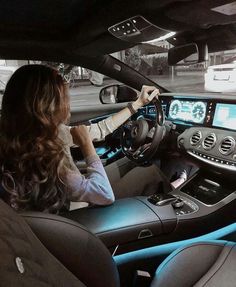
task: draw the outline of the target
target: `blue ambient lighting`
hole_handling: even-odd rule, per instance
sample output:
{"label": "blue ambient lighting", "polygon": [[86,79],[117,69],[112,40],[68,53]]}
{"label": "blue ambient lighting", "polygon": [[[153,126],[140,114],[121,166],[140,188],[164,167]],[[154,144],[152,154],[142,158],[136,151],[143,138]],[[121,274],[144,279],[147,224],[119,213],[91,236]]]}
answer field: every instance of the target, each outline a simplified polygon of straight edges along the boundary
{"label": "blue ambient lighting", "polygon": [[204,235],[190,239],[175,242],[156,246],[143,249],[115,256],[114,255],[114,259],[117,264],[117,265],[121,265],[125,263],[143,259],[147,260],[148,258],[150,259],[161,257],[161,258],[166,257],[171,253],[177,249],[184,246],[184,245],[191,244],[199,242],[207,241],[220,240],[224,240],[224,237],[230,234],[235,233],[236,233],[236,223],[233,223],[233,224]]}

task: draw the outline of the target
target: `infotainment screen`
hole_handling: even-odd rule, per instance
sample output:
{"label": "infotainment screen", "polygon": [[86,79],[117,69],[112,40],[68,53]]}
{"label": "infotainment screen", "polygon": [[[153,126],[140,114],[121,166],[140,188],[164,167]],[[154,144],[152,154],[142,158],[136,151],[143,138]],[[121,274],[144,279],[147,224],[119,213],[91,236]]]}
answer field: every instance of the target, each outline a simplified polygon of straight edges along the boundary
{"label": "infotainment screen", "polygon": [[229,129],[236,130],[236,105],[232,104],[228,104],[218,103],[216,106],[215,112],[213,120],[213,126],[218,127],[226,128]]}
{"label": "infotainment screen", "polygon": [[173,100],[170,105],[169,112],[169,118],[174,120],[178,120],[196,123],[202,124],[204,122],[206,114],[206,103],[201,101],[178,100],[177,100]]}

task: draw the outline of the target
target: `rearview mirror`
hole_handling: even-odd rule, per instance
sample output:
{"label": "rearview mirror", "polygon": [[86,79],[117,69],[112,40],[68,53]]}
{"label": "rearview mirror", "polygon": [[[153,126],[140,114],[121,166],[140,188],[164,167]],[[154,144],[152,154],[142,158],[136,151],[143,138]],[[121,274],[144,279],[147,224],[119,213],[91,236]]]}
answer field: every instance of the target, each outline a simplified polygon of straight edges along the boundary
{"label": "rearview mirror", "polygon": [[184,45],[174,47],[168,50],[168,63],[170,66],[183,65],[190,65],[206,61],[208,60],[208,48],[206,44],[201,44],[192,43]]}
{"label": "rearview mirror", "polygon": [[101,103],[106,104],[112,104],[126,102],[133,101],[137,99],[137,92],[133,89],[127,86],[123,85],[115,84],[117,85],[111,85],[107,86],[102,89],[101,90],[99,96]]}

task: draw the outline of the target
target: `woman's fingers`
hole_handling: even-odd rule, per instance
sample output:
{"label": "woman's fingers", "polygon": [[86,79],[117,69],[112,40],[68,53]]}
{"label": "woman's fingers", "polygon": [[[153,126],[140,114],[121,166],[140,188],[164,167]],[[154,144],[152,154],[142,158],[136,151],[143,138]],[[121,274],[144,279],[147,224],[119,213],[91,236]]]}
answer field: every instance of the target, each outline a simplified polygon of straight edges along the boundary
{"label": "woman's fingers", "polygon": [[155,88],[155,91],[154,89],[150,95],[149,95],[147,99],[148,99],[149,102],[153,100],[154,98],[160,94],[159,90]]}
{"label": "woman's fingers", "polygon": [[70,131],[73,138],[73,141],[75,144],[82,145],[86,144],[89,141],[91,141],[90,135],[88,130],[87,126],[83,125],[77,125],[79,126],[72,127]]}
{"label": "woman's fingers", "polygon": [[142,90],[148,93],[151,92],[157,88],[154,86],[149,86],[143,85],[142,88]]}
{"label": "woman's fingers", "polygon": [[154,86],[147,86],[143,85],[142,88],[142,89],[138,98],[135,102],[136,106],[139,108],[147,104],[151,101],[153,100],[153,98],[160,94],[159,90]]}
{"label": "woman's fingers", "polygon": [[140,97],[143,101],[143,104],[146,104],[153,100],[153,98],[160,94],[158,89],[156,87],[152,86],[143,86]]}

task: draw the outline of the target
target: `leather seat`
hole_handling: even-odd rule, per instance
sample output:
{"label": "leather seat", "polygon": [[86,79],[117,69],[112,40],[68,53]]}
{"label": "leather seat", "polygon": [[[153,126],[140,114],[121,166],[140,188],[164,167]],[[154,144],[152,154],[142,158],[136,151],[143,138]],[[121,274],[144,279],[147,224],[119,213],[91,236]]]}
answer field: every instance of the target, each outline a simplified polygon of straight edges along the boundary
{"label": "leather seat", "polygon": [[[108,286],[118,286],[117,273],[116,267],[112,264],[112,268],[108,269],[109,263],[102,270],[100,262],[105,262],[111,260],[111,255],[104,251],[104,246],[95,236],[91,237],[92,242],[96,238],[95,248],[97,247],[96,255],[86,249],[85,238],[80,237],[83,232],[87,232],[84,227],[75,222],[59,216],[32,212],[23,214],[26,220],[38,237],[50,251],[56,257],[74,274],[89,286],[97,287]],[[193,244],[177,250],[167,257],[158,268],[150,287],[188,287],[193,286],[236,287],[236,272],[234,272],[234,266],[236,266],[236,243],[224,241],[210,241],[201,243]],[[80,260],[76,261],[75,259],[81,258],[81,254],[85,258],[83,268],[81,271]],[[93,274],[100,274],[101,276],[95,280],[91,278],[91,270],[96,270]],[[62,254],[63,245],[67,240],[71,243],[66,247],[66,252]],[[91,269],[86,267],[91,258],[94,264]],[[98,249],[102,249],[102,255],[98,253]],[[104,282],[104,276],[109,280]],[[78,245],[79,236],[81,240]],[[111,273],[115,274],[114,279]],[[82,248],[83,254],[80,253]]]}
{"label": "leather seat", "polygon": [[236,274],[235,270],[236,262],[236,243],[223,241],[216,241],[210,242],[206,242],[189,245],[177,250],[167,257],[159,267],[156,272],[155,276],[151,285],[151,287],[188,287],[192,286],[197,287],[201,287],[205,286],[210,287],[236,287]]}
{"label": "leather seat", "polygon": [[41,287],[64,287],[68,286],[73,287],[84,287],[86,286],[60,263],[57,259],[53,257],[37,238],[23,219],[18,215],[8,206],[0,200],[0,254],[1,252],[0,261],[0,286],[3,287],[30,287],[34,286]]}
{"label": "leather seat", "polygon": [[83,226],[74,221],[57,215],[37,212],[27,212],[21,214],[29,225],[37,237],[52,254],[68,269],[88,287],[119,287],[120,285],[118,270],[114,261],[108,250],[100,240]]}
{"label": "leather seat", "polygon": [[[117,268],[110,254],[101,241],[83,227],[73,221],[54,215],[39,213],[28,213],[23,215],[33,229],[34,234],[25,220],[0,200],[0,248],[1,252],[0,261],[0,286],[26,286],[49,287],[53,286],[64,287],[68,286],[73,287],[101,287],[116,287],[120,286]],[[236,262],[236,243],[221,241],[215,241],[189,245],[175,251],[159,266],[150,287],[188,287],[192,286],[225,287],[236,287],[236,274],[235,270]]]}

